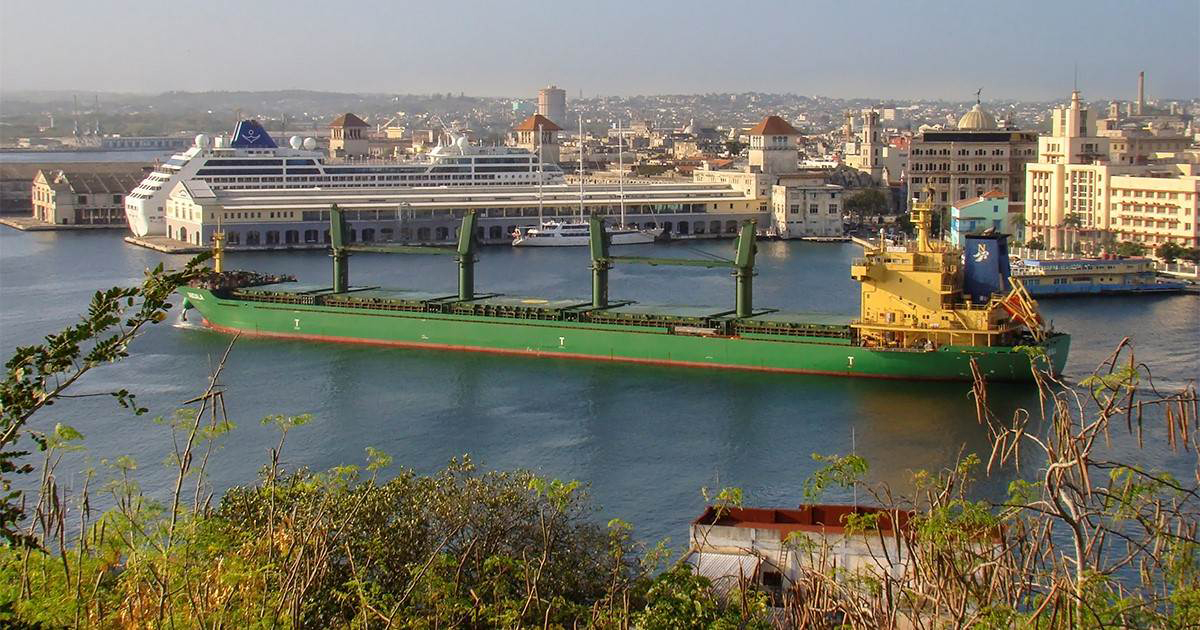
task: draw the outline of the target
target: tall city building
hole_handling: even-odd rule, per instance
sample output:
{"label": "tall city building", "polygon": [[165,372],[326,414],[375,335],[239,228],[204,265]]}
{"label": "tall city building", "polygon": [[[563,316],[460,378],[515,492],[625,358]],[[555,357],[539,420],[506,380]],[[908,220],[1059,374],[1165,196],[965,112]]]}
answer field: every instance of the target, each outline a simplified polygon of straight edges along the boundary
{"label": "tall city building", "polygon": [[1194,248],[1200,244],[1200,182],[1195,163],[1186,163],[1171,153],[1146,154],[1129,146],[1139,138],[1127,134],[1101,135],[1105,129],[1097,130],[1077,90],[1072,93],[1069,104],[1052,110],[1052,133],[1039,139],[1037,162],[1027,165],[1025,222],[1027,235],[1040,238],[1051,248],[1074,249],[1082,240],[1107,246],[1124,241],[1142,244],[1152,248],[1168,242]]}
{"label": "tall city building", "polygon": [[540,90],[538,94],[538,111],[537,113],[560,125],[566,123],[566,91],[554,85],[552,85]]}
{"label": "tall city building", "polygon": [[907,175],[910,188],[914,193],[932,190],[935,210],[947,211],[953,203],[981,196],[995,189],[1004,193],[1013,212],[1024,212],[1025,165],[1036,159],[1037,134],[998,125],[994,116],[977,103],[958,120],[957,129],[922,132],[913,138],[909,153]]}

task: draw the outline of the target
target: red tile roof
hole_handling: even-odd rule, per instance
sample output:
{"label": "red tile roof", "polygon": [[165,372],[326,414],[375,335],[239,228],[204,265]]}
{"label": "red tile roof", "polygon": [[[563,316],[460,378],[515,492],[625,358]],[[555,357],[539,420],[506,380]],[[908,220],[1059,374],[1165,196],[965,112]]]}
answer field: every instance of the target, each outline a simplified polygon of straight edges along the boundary
{"label": "red tile roof", "polygon": [[536,131],[539,127],[544,131],[561,131],[562,128],[546,117],[539,114],[532,115],[514,128],[514,131]]}
{"label": "red tile roof", "polygon": [[767,117],[761,122],[749,131],[749,135],[801,135],[800,132],[778,116],[772,115]]}
{"label": "red tile roof", "polygon": [[359,117],[352,113],[346,113],[334,119],[334,121],[329,125],[334,128],[363,127],[369,127],[369,125]]}

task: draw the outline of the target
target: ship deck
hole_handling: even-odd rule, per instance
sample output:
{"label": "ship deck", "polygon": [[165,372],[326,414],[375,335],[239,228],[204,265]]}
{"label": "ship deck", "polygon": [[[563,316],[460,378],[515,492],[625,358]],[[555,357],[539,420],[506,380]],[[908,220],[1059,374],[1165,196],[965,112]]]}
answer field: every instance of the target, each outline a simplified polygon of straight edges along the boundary
{"label": "ship deck", "polygon": [[556,299],[498,294],[480,294],[470,300],[460,300],[457,295],[371,286],[351,287],[343,293],[335,293],[331,286],[290,283],[277,283],[231,290],[230,296],[239,300],[273,303],[451,314],[536,320],[588,322],[626,326],[652,327],[693,334],[722,334],[814,337],[847,341],[854,335],[846,316],[784,312],[772,309],[758,309],[750,317],[738,318],[732,309],[721,310],[710,307],[687,305],[654,305],[617,300],[604,307],[594,308],[588,299]]}

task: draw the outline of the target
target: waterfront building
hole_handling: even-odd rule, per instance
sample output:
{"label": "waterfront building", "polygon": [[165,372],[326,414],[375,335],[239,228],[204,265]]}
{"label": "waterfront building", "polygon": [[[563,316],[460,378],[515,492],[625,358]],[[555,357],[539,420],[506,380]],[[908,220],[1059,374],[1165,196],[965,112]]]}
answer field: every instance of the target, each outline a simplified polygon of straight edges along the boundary
{"label": "waterfront building", "polygon": [[951,208],[949,226],[943,233],[943,237],[956,247],[963,247],[965,243],[965,235],[991,229],[998,233],[1011,235],[1017,242],[1023,242],[1023,235],[1018,217],[1022,216],[1020,212],[1011,212],[1008,200],[1000,190],[993,190],[978,197],[954,203]]}
{"label": "waterfront building", "polygon": [[1028,205],[1025,209],[1027,233],[1040,238],[1050,247],[1074,250],[1081,241],[1112,244],[1126,240],[1154,247],[1170,241],[1191,248],[1200,245],[1200,172],[1180,154],[1156,154],[1138,157],[1140,150],[1131,148],[1133,136],[1099,135],[1078,92],[1074,90],[1069,104],[1052,110],[1052,134],[1040,139],[1037,162],[1028,166],[1026,185]]}
{"label": "waterfront building", "polygon": [[779,116],[771,115],[749,130],[749,167],[751,171],[767,174],[791,173],[798,169],[798,140],[800,133]]}
{"label": "waterfront building", "polygon": [[983,195],[990,190],[997,189],[1004,193],[1013,211],[1018,212],[1025,210],[1025,166],[1036,159],[1038,146],[1037,134],[999,125],[994,116],[978,102],[961,117],[955,130],[925,130],[915,136],[911,142],[906,177],[911,190],[932,190],[935,211],[944,215],[954,203]]}
{"label": "waterfront building", "polygon": [[560,146],[558,140],[558,132],[563,129],[552,120],[541,114],[536,114],[526,119],[513,129],[517,147],[527,150],[533,155],[537,155],[541,152],[542,162],[554,164],[560,162]]}
{"label": "waterfront building", "polygon": [[546,219],[578,219],[580,213],[619,217],[623,193],[627,221],[649,229],[662,227],[675,238],[734,237],[741,221],[751,219],[766,224],[759,200],[728,185],[685,182],[647,184],[626,182],[622,188],[615,184],[591,185],[581,194],[577,187],[563,184],[545,185],[418,188],[302,189],[262,190],[215,188],[200,180],[187,180],[174,185],[166,204],[166,227],[169,237],[195,245],[207,245],[218,228],[226,233],[226,244],[232,248],[327,247],[330,205],[336,204],[346,212],[353,242],[406,242],[448,244],[457,239],[456,230],[463,215],[470,210],[478,212],[478,236],[483,243],[508,243],[517,228],[538,226],[540,216]]}
{"label": "waterfront building", "polygon": [[337,117],[330,125],[330,136],[328,153],[331,158],[338,158],[361,159],[369,157],[370,151],[368,133],[370,126],[358,116],[352,113],[346,113]]}
{"label": "waterfront building", "polygon": [[57,225],[103,225],[122,226],[126,222],[124,204],[125,194],[136,186],[143,176],[141,169],[129,167],[125,172],[100,172],[80,170],[39,170],[32,180],[31,194],[33,219]]}
{"label": "waterfront building", "polygon": [[546,118],[561,125],[566,123],[566,94],[564,90],[554,85],[551,85],[540,90],[538,94],[538,108],[537,113]]}
{"label": "waterfront building", "polygon": [[842,186],[817,181],[772,186],[771,206],[772,210],[772,223],[779,237],[785,239],[804,237],[841,237],[844,233],[842,213]]}
{"label": "waterfront building", "polygon": [[0,215],[22,215],[27,216],[32,212],[31,193],[31,181],[41,168],[50,168],[50,165],[12,163],[14,164],[0,164]]}
{"label": "waterfront building", "polygon": [[747,163],[740,168],[723,169],[699,168],[693,171],[693,181],[726,184],[757,200],[761,212],[768,221],[763,227],[771,227],[781,238],[797,238],[807,236],[840,236],[844,235],[842,195],[844,187],[828,182],[834,171],[827,169],[799,169],[799,132],[779,116],[768,116],[748,131],[750,149]]}

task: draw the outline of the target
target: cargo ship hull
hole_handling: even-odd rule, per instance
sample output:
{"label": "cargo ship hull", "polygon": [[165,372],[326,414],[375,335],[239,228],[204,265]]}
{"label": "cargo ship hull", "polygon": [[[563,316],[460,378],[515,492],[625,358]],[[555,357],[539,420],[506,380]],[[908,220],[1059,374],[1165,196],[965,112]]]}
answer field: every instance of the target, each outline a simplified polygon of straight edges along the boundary
{"label": "cargo ship hull", "polygon": [[[186,306],[199,312],[207,326],[219,331],[259,336],[518,355],[680,366],[912,380],[971,380],[971,359],[975,359],[983,374],[996,381],[1031,381],[1030,353],[1014,347],[945,346],[932,350],[868,348],[856,344],[849,326],[824,325],[804,328],[777,325],[781,317],[764,317],[761,327],[774,326],[785,332],[744,332],[718,334],[681,316],[669,323],[662,317],[614,316],[608,321],[592,321],[583,305],[559,304],[553,308],[522,308],[521,303],[538,303],[546,300],[511,300],[485,308],[475,304],[466,312],[455,312],[447,302],[446,312],[430,312],[427,300],[412,300],[405,305],[384,301],[361,307],[317,303],[303,304],[249,300],[218,291],[189,287],[180,290]],[[1041,345],[1056,374],[1062,371],[1069,349],[1069,335],[1054,334]],[[506,315],[477,314],[484,310]]]}

